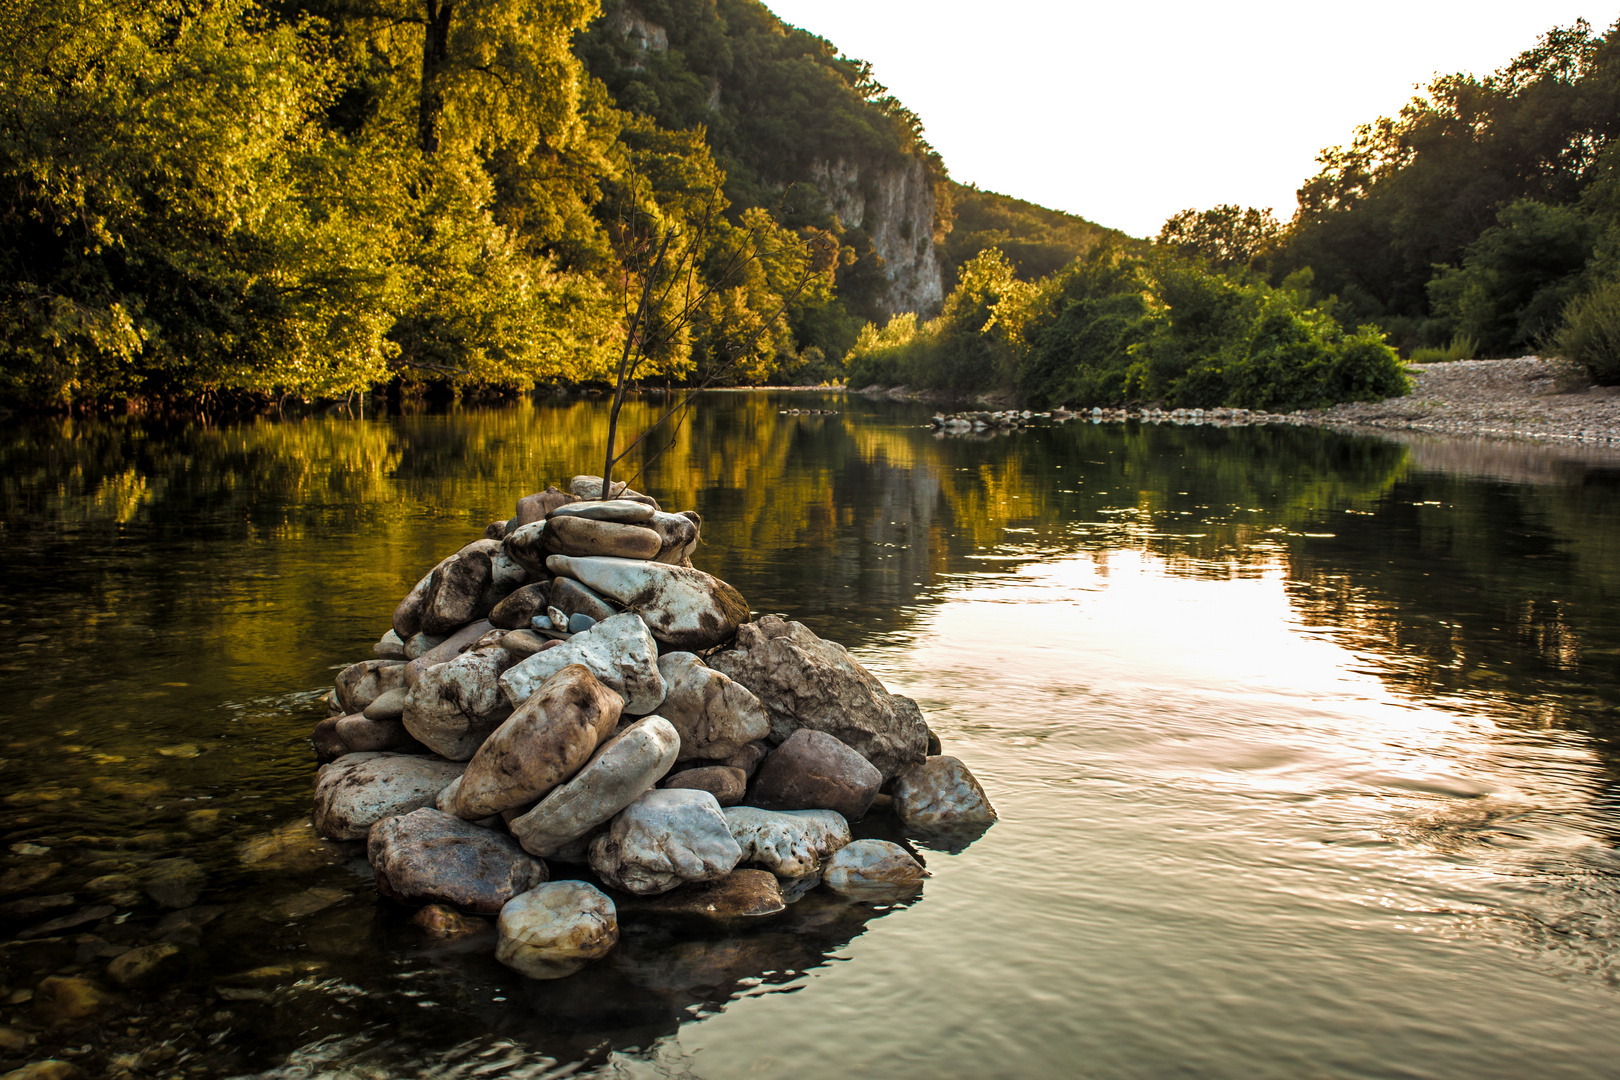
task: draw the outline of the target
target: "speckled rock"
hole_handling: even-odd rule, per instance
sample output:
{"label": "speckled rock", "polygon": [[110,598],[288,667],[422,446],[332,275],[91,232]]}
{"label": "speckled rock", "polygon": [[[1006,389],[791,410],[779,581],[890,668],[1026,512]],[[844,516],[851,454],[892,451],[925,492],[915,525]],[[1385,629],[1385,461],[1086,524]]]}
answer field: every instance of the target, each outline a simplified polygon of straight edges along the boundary
{"label": "speckled rock", "polygon": [[494,627],[515,630],[529,627],[535,615],[543,614],[549,602],[549,583],[541,581],[521,586],[493,607],[487,619]]}
{"label": "speckled rock", "polygon": [[647,526],[657,532],[660,538],[660,549],[653,557],[653,561],[684,567],[692,567],[691,558],[699,544],[701,517],[694,512],[688,511],[675,514],[658,512],[647,520]]}
{"label": "speckled rock", "polygon": [[492,558],[501,547],[496,541],[480,539],[466,546],[435,567],[422,605],[421,630],[434,634],[445,634],[487,614],[491,603],[487,597],[492,578]]}
{"label": "speckled rock", "polygon": [[607,832],[597,837],[590,846],[590,865],[607,883],[624,891],[644,895],[668,891],[684,882],[714,880],[731,872],[741,857],[741,849],[731,835],[720,806],[708,792],[654,789],[643,794],[616,816]]}
{"label": "speckled rock", "polygon": [[645,623],[635,614],[624,613],[602,621],[586,632],[575,635],[561,646],[531,656],[504,673],[500,680],[500,689],[514,706],[523,702],[556,672],[571,664],[582,664],[625,701],[624,711],[632,715],[647,715],[657,710],[665,695],[664,681],[657,668],[657,646]]}
{"label": "speckled rock", "polygon": [[661,545],[659,534],[646,527],[572,515],[549,517],[544,538],[545,547],[553,553],[574,556],[605,556],[641,560],[650,559],[659,552]]}
{"label": "speckled rock", "polygon": [[500,678],[510,662],[510,656],[498,648],[462,654],[454,659],[427,669],[409,692],[403,718],[404,726],[415,738],[441,756],[456,761],[469,760],[492,731],[511,714],[512,708],[501,691]]}
{"label": "speckled rock", "polygon": [[538,580],[546,578],[545,561],[550,554],[544,545],[544,538],[547,527],[545,521],[535,521],[524,525],[507,535],[503,543],[506,553]]}
{"label": "speckled rock", "polygon": [[495,956],[499,962],[533,979],[553,979],[572,974],[593,960],[607,954],[618,941],[617,913],[611,900],[597,888],[578,880],[547,883],[511,899],[501,910],[497,923],[498,941]]}
{"label": "speckled rock", "polygon": [[463,765],[437,758],[381,753],[355,753],[322,767],[316,774],[314,825],[321,835],[334,840],[365,839],[372,825],[382,818],[433,805],[440,790],[461,773]]}
{"label": "speckled rock", "polygon": [[745,688],[720,672],[706,666],[695,654],[688,652],[669,652],[658,658],[658,668],[666,683],[666,696],[659,713],[675,725],[682,737],[681,759],[726,759],[737,753],[748,743],[766,738],[770,730],[769,716],[757,697]]}
{"label": "speckled rock", "polygon": [[795,878],[818,872],[826,858],[849,843],[851,838],[847,821],[837,812],[825,810],[771,811],[748,807],[732,807],[724,811],[729,830],[743,852],[741,862],[760,866],[780,877]]}
{"label": "speckled rock", "polygon": [[858,820],[866,814],[883,781],[878,770],[858,754],[835,738],[819,731],[799,729],[767,757],[754,778],[746,801],[751,805],[776,810],[826,809],[836,811],[849,820]]}
{"label": "speckled rock", "polygon": [[897,844],[877,839],[856,840],[842,848],[827,861],[823,874],[823,883],[831,890],[849,899],[877,903],[890,902],[916,893],[929,873],[911,854]]}
{"label": "speckled rock", "polygon": [[419,632],[406,641],[405,648],[405,656],[407,660],[415,660],[430,652],[444,641],[445,637],[441,635],[431,635]]}
{"label": "speckled rock", "polygon": [[414,687],[423,673],[430,668],[450,661],[469,649],[472,644],[494,629],[487,620],[478,620],[457,629],[448,636],[438,639],[437,643],[411,660],[404,670],[403,684],[408,689]]}
{"label": "speckled rock", "polygon": [[772,740],[780,743],[801,727],[824,732],[840,740],[875,765],[886,781],[905,766],[924,760],[928,729],[914,700],[890,693],[840,645],[819,638],[801,624],[767,616],[739,628],[735,647],[712,655],[707,663],[754,692],[770,715]]}
{"label": "speckled rock", "polygon": [[407,641],[420,632],[422,612],[428,590],[432,580],[432,573],[431,569],[409,591],[396,607],[391,624],[394,634],[403,641]]}
{"label": "speckled rock", "polygon": [[907,829],[922,830],[952,829],[990,825],[998,817],[981,785],[963,763],[953,756],[938,755],[902,770],[895,779],[893,794],[895,812]]}
{"label": "speckled rock", "polygon": [[569,777],[588,761],[599,743],[613,735],[622,707],[622,699],[580,664],[570,664],[551,676],[495,731],[470,760],[457,793],[455,813],[464,818],[477,819],[538,800]]}
{"label": "speckled rock", "polygon": [[[601,476],[582,474],[573,477],[570,484],[570,491],[576,496],[585,500],[601,500],[602,482]],[[656,510],[660,509],[657,501],[650,496],[631,489],[622,481],[613,481],[609,494],[616,500],[626,500],[640,502],[651,506]]]}
{"label": "speckled rock", "polygon": [[742,770],[722,765],[712,765],[688,769],[668,776],[663,785],[665,788],[707,791],[715,797],[720,806],[729,807],[741,802],[745,794],[748,778]]}
{"label": "speckled rock", "polygon": [[373,659],[350,665],[337,675],[334,683],[339,705],[346,714],[360,712],[380,696],[390,690],[403,686],[406,663],[394,660]]}
{"label": "speckled rock", "polygon": [[409,904],[444,903],[466,911],[493,914],[515,896],[547,881],[545,864],[524,852],[511,838],[425,806],[409,813],[381,819],[370,831],[367,852],[380,893]]}
{"label": "speckled rock", "polygon": [[622,499],[607,500],[589,499],[558,506],[548,514],[548,519],[555,520],[564,517],[577,517],[600,521],[631,525],[647,523],[659,512],[646,502]]}
{"label": "speckled rock", "polygon": [[108,979],[117,986],[127,989],[160,984],[171,984],[183,975],[189,965],[183,949],[174,943],[160,943],[135,948],[112,959],[107,968]]}
{"label": "speckled rock", "polygon": [[602,596],[581,583],[569,578],[555,578],[552,583],[550,606],[571,617],[576,614],[583,614],[599,622],[620,613],[620,608],[611,604]]}
{"label": "speckled rock", "polygon": [[619,605],[636,610],[659,641],[679,649],[706,649],[730,639],[748,616],[747,601],[729,584],[695,569],[623,558],[554,556],[547,560],[547,567],[553,574],[577,579]]}
{"label": "speckled rock", "polygon": [[[554,789],[527,813],[508,822],[513,835],[528,852],[543,857],[555,857],[591,833],[652,787],[673,765],[680,738],[668,721],[653,715],[631,725],[604,743],[588,763],[568,782]],[[569,861],[581,861],[586,853],[578,851]]]}
{"label": "speckled rock", "polygon": [[529,524],[545,520],[556,508],[576,501],[577,497],[552,485],[543,492],[527,495],[517,501],[514,516],[507,522],[507,536],[517,529]]}

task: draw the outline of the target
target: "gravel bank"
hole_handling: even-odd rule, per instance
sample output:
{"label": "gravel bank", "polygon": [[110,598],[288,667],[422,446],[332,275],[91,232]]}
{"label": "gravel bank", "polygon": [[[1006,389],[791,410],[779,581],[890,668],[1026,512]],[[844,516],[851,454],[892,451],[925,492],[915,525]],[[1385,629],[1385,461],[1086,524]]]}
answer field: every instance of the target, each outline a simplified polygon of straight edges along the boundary
{"label": "gravel bank", "polygon": [[1396,429],[1481,437],[1606,444],[1620,442],[1620,387],[1599,387],[1559,364],[1531,356],[1516,359],[1459,361],[1407,367],[1414,383],[1410,395],[1378,402],[1341,404],[1324,410],[1293,413],[1281,418],[1286,422],[1320,424],[1334,427]]}

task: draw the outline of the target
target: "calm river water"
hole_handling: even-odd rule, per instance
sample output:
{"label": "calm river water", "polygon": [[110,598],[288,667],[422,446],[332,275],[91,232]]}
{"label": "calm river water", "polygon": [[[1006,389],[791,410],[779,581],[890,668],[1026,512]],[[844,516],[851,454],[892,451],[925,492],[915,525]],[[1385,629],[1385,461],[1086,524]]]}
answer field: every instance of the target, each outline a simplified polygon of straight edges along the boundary
{"label": "calm river water", "polygon": [[[934,876],[915,902],[881,910],[809,896],[772,923],[732,936],[628,922],[617,952],[571,980],[527,983],[477,949],[433,949],[373,887],[351,851],[330,863],[262,839],[306,814],[314,762],[305,738],[336,669],[369,655],[397,600],[426,568],[545,484],[599,468],[606,412],[598,401],[360,420],[337,417],[216,427],[135,422],[11,423],[0,437],[0,611],[10,644],[0,668],[4,934],[0,1022],[36,1042],[0,1052],[5,1069],[47,1055],[82,1061],[90,1075],[789,1077],[1613,1077],[1620,1046],[1620,467],[1523,448],[1353,437],[1307,429],[1063,425],[987,439],[936,439],[921,408],[831,395],[711,394],[637,486],[706,520],[697,564],[735,584],[758,612],[781,613],[847,645],[893,689],[916,697],[946,746],[980,776],[1002,820],[965,851],[923,851]],[[192,973],[176,992],[143,991],[86,1028],[42,1028],[27,992],[50,972],[99,977],[115,949],[175,931],[139,884],[178,857],[207,873],[187,941]],[[79,914],[85,923],[23,937],[43,921]],[[784,416],[791,407],[840,409],[838,416]]]}

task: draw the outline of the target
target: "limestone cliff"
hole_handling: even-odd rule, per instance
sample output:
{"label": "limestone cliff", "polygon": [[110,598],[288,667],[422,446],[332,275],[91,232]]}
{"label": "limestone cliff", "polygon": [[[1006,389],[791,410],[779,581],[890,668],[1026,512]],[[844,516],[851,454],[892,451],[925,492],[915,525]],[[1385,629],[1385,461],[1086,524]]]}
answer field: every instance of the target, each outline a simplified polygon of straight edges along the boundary
{"label": "limestone cliff", "polygon": [[810,165],[810,179],[827,199],[830,208],[845,228],[860,228],[868,234],[878,255],[882,258],[889,285],[887,304],[890,313],[931,312],[940,306],[944,295],[941,268],[934,240],[936,204],[932,180],[922,160],[913,156],[894,166],[865,166],[843,159],[818,159]]}

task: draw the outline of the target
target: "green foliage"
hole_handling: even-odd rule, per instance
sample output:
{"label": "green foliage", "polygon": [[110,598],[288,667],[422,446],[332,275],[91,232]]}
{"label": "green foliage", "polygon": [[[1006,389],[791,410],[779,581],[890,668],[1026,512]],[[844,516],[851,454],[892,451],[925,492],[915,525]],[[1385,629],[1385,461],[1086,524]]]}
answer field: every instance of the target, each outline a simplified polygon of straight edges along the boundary
{"label": "green foliage", "polygon": [[1122,243],[1126,238],[1117,231],[1103,228],[1077,216],[1040,207],[1032,203],[952,182],[949,186],[955,222],[940,252],[946,291],[955,288],[963,266],[988,248],[997,248],[1008,259],[1018,279],[1028,281],[1050,275],[1104,243]]}
{"label": "green foliage", "polygon": [[1249,268],[1273,253],[1283,238],[1283,228],[1269,209],[1241,208],[1232,204],[1222,204],[1205,211],[1190,209],[1181,211],[1166,221],[1156,239],[1157,244],[1176,249],[1183,254],[1202,259],[1218,270],[1227,271]]}
{"label": "green foliage", "polygon": [[1476,340],[1466,335],[1458,334],[1444,347],[1420,347],[1412,350],[1408,358],[1410,363],[1421,364],[1473,359],[1478,358],[1479,346]]}
{"label": "green foliage", "polygon": [[1589,292],[1573,300],[1567,308],[1563,324],[1551,344],[1554,354],[1583,368],[1597,381],[1606,385],[1620,384],[1620,281],[1610,280],[1601,283]]}

